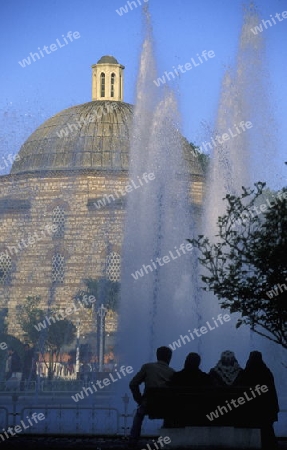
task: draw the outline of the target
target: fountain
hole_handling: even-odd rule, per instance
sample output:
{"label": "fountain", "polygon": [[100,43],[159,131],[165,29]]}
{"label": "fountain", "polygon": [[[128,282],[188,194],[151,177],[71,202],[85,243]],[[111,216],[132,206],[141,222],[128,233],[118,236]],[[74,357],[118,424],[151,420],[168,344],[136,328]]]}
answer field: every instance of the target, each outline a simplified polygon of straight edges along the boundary
{"label": "fountain", "polygon": [[[213,326],[207,334],[195,340],[191,336],[193,327],[199,328],[207,323],[215,325],[217,315],[225,312],[221,310],[215,297],[199,290],[198,268],[193,252],[168,266],[149,269],[144,267],[175,248],[188,237],[196,234],[195,221],[188,206],[188,174],[184,172],[182,145],[177,133],[178,113],[173,94],[166,89],[162,92],[152,84],[156,76],[155,58],[153,54],[150,19],[146,11],[147,32],[141,57],[130,164],[130,178],[151,171],[155,174],[155,180],[148,188],[139,190],[136,196],[130,197],[128,202],[123,251],[122,290],[119,348],[126,361],[138,370],[141,364],[155,359],[155,350],[158,345],[168,345],[183,335],[191,338],[179,339],[181,345],[175,346],[171,365],[177,369],[182,366],[185,357],[191,350],[201,353],[203,370],[209,370],[218,360],[221,352],[227,347],[234,351],[240,363],[244,367],[250,351],[256,349],[262,351],[266,362],[274,373],[279,391],[286,385],[282,371],[283,350],[254,334],[248,327],[234,328],[238,317],[234,314],[221,327]],[[270,180],[271,150],[276,148],[274,120],[269,102],[268,73],[265,68],[264,39],[263,34],[253,35],[249,30],[261,21],[256,11],[251,4],[246,10],[239,43],[235,67],[225,71],[214,134],[207,139],[214,143],[204,208],[203,233],[211,237],[216,234],[216,219],[225,209],[226,205],[222,200],[226,194],[241,194],[241,186],[250,186],[258,180]],[[218,144],[215,138],[229,132],[228,139]],[[142,275],[135,278],[130,275],[143,268]],[[283,428],[277,425],[277,431],[282,434]],[[258,168],[258,160],[262,161]]]}
{"label": "fountain", "polygon": [[[222,144],[214,145],[202,225],[190,201],[190,183],[194,182],[189,164],[198,165],[196,157],[188,147],[180,132],[181,125],[175,95],[166,86],[157,87],[153,81],[157,78],[156,58],[154,54],[151,21],[146,4],[144,10],[146,28],[139,70],[136,104],[132,129],[129,177],[134,190],[127,198],[126,214],[122,252],[122,281],[117,353],[121,364],[133,368],[133,374],[146,362],[155,360],[155,351],[158,346],[169,345],[174,349],[171,365],[177,370],[182,367],[185,357],[191,351],[199,352],[202,357],[202,368],[206,371],[216,363],[222,350],[227,346],[235,352],[241,365],[245,364],[249,351],[255,349],[262,350],[282,389],[284,383],[279,371],[282,358],[280,349],[253,334],[247,327],[236,330],[234,316],[220,323],[217,319],[218,313],[223,313],[214,297],[200,291],[199,270],[195,252],[186,239],[195,236],[200,232],[213,236],[217,217],[225,209],[222,200],[226,193],[238,193],[243,185],[248,186],[259,179],[268,180],[266,172],[271,166],[269,148],[275,148],[273,135],[268,124],[273,122],[266,91],[263,51],[264,47],[263,34],[254,35],[250,33],[250,28],[261,21],[252,8],[246,12],[235,68],[229,68],[225,73],[214,134],[209,139],[229,133],[230,138]],[[49,432],[119,433],[119,412],[125,403],[124,418],[124,432],[126,433],[131,421],[129,410],[127,392],[131,374],[130,370],[120,379],[120,371],[116,371],[115,380],[116,386],[101,392],[90,390],[81,404],[70,400],[71,413],[61,409],[54,394],[49,399],[55,410],[50,413]],[[27,411],[49,409],[37,389],[35,394],[29,397]],[[62,197],[66,200],[76,197],[77,186],[71,182]],[[109,231],[117,220],[117,210],[110,207],[110,220],[105,223],[105,230]],[[105,414],[94,426],[93,421],[96,413],[101,415],[94,403],[95,395]],[[55,290],[52,285],[47,306],[51,309],[57,300]],[[83,266],[88,269],[92,256],[84,257]],[[208,326],[208,332],[203,335],[197,331],[202,326]],[[39,432],[47,432],[47,421],[40,425]],[[80,146],[75,149],[74,160],[80,159]],[[264,160],[259,169],[254,165],[263,154]],[[251,123],[252,127],[240,127],[242,121]],[[81,418],[76,408],[82,408],[85,413]],[[95,234],[95,245],[105,246],[106,242],[97,243]],[[24,220],[24,225],[31,220],[27,215]],[[159,425],[156,421],[150,426],[154,429]],[[22,402],[26,408],[27,398],[22,398]],[[32,270],[28,277],[29,281],[33,280]],[[9,300],[9,286],[5,293]],[[35,259],[34,266],[42,262]],[[283,435],[282,426],[277,429]],[[29,199],[37,196],[36,191]],[[58,248],[55,240],[54,251]],[[21,233],[25,236],[24,226]]]}
{"label": "fountain", "polygon": [[[135,180],[145,172],[153,174],[154,180],[128,197],[124,238],[120,320],[119,329],[119,348],[127,362],[137,369],[145,361],[154,360],[156,348],[161,345],[168,345],[191,327],[194,315],[191,299],[195,297],[195,288],[190,275],[192,271],[192,246],[186,242],[186,238],[191,235],[194,226],[192,220],[188,199],[189,185],[189,176],[184,163],[183,140],[179,132],[177,105],[173,94],[167,90],[163,92],[153,84],[156,75],[155,58],[153,51],[150,18],[146,10],[147,32],[141,56],[130,158],[130,179]],[[133,335],[133,346],[127,345]]]}
{"label": "fountain", "polygon": [[[270,99],[270,88],[268,70],[266,66],[265,39],[263,34],[255,35],[249,30],[261,21],[255,7],[251,5],[245,10],[235,66],[227,69],[224,76],[214,135],[221,135],[233,131],[234,136],[220,145],[214,146],[212,150],[212,162],[209,175],[205,211],[205,224],[204,233],[212,239],[216,233],[216,218],[225,211],[226,203],[221,200],[227,193],[238,195],[242,193],[241,186],[251,187],[256,181],[267,181],[267,185],[278,189],[275,178],[276,168],[276,129]],[[286,377],[282,363],[285,357],[283,349],[254,333],[247,327],[235,329],[237,315],[233,314],[229,323],[225,325],[223,334],[217,333],[217,337],[213,342],[207,339],[202,341],[202,348],[206,361],[204,365],[206,369],[215,363],[222,349],[226,347],[226,334],[228,338],[228,347],[234,351],[243,368],[251,350],[260,350],[267,364],[274,374],[277,387],[280,393],[286,392]],[[206,315],[207,310],[216,314],[218,310],[218,301],[210,294],[203,294],[201,306]],[[274,425],[279,434],[283,434],[283,422]],[[248,128],[244,127],[240,128],[240,124],[248,122],[253,125]],[[287,401],[281,397],[281,409]]]}

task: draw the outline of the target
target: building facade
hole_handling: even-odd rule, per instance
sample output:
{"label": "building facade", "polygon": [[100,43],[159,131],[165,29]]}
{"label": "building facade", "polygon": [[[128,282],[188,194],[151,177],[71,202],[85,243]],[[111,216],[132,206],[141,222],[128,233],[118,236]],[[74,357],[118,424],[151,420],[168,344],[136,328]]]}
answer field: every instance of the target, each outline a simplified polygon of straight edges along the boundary
{"label": "building facade", "polygon": [[[40,296],[42,309],[52,304],[64,309],[72,304],[75,293],[84,288],[83,279],[105,277],[113,281],[120,281],[121,248],[122,244],[126,197],[119,193],[129,182],[129,152],[133,110],[133,106],[123,101],[123,80],[124,66],[120,65],[114,57],[104,56],[92,68],[92,101],[62,111],[49,119],[36,129],[22,146],[9,174],[1,177],[0,215],[1,219],[0,258],[0,307],[7,312],[8,332],[23,339],[21,327],[17,322],[17,309],[28,296]],[[187,163],[190,169],[190,201],[193,206],[200,207],[203,193],[203,173],[198,160],[190,149],[188,142],[183,138]],[[86,334],[95,328],[93,317],[86,312],[81,319]],[[107,332],[115,333],[117,320],[116,313],[109,312],[107,319]],[[76,317],[71,316],[69,320],[76,321]]]}

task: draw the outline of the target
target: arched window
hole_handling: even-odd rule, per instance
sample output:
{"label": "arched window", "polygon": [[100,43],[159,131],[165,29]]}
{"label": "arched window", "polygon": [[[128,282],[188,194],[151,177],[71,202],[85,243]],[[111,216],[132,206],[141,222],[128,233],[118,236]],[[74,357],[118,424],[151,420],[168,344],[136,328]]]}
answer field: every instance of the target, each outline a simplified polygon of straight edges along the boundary
{"label": "arched window", "polygon": [[105,97],[105,74],[103,73],[101,73],[100,78],[101,82],[100,80],[101,93],[101,97]]}
{"label": "arched window", "polygon": [[112,281],[120,281],[121,265],[121,258],[119,254],[115,252],[112,252],[107,256],[106,261],[106,274],[108,279]]}
{"label": "arched window", "polygon": [[6,284],[10,282],[11,280],[12,265],[12,261],[10,256],[4,253],[1,253],[0,256],[0,284]]}
{"label": "arched window", "polygon": [[63,283],[64,279],[65,265],[65,257],[59,253],[56,253],[52,258],[52,282],[56,283]]}
{"label": "arched window", "polygon": [[59,206],[58,206],[53,209],[53,225],[55,225],[57,226],[57,230],[55,231],[53,236],[56,238],[60,238],[64,237],[65,229],[65,220],[66,222],[65,214],[65,210]]}
{"label": "arched window", "polygon": [[115,95],[114,96],[115,92],[115,75],[113,72],[111,75],[111,97],[114,97]]}

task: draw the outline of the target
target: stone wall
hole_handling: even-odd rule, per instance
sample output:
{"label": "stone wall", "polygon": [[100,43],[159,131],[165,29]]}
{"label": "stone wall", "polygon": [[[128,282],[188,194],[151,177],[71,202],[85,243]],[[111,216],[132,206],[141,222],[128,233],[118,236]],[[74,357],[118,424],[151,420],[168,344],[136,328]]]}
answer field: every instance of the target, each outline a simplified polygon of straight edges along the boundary
{"label": "stone wall", "polygon": [[[0,307],[9,309],[8,318],[8,333],[24,338],[17,320],[17,307],[29,296],[41,295],[41,307],[46,308],[48,304],[65,308],[72,305],[74,296],[78,290],[84,288],[83,279],[105,276],[106,258],[112,251],[120,254],[123,234],[125,199],[116,198],[116,192],[128,184],[128,172],[111,172],[79,171],[75,173],[71,171],[57,171],[39,175],[7,175],[0,178],[1,187],[0,208],[1,229],[0,244],[0,255],[7,254],[11,260],[11,279],[0,285]],[[57,254],[64,256],[64,277],[62,283],[52,284],[52,257]],[[65,211],[65,220],[64,235],[60,238],[53,230],[53,212],[57,206]],[[194,205],[202,204],[203,182],[198,175],[191,187],[191,195]],[[83,325],[87,333],[94,328],[94,322],[90,314],[82,314]],[[111,332],[116,330],[116,314],[107,317],[107,329]],[[96,208],[93,204],[106,197],[106,206]],[[106,195],[114,194],[115,200],[108,201]],[[7,206],[14,205],[14,209]],[[71,320],[76,319],[70,315]]]}

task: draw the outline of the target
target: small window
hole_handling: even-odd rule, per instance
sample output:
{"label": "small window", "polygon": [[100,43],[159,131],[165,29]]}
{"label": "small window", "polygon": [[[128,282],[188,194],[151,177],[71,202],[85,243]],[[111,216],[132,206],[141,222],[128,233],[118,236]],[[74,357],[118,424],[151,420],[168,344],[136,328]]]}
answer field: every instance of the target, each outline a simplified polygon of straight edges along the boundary
{"label": "small window", "polygon": [[4,253],[1,253],[0,256],[0,284],[4,285],[10,282],[11,280],[12,265],[12,261],[10,256]]}
{"label": "small window", "polygon": [[58,282],[59,283],[63,283],[64,279],[65,265],[65,258],[62,254],[56,253],[52,258],[52,280],[54,283]]}
{"label": "small window", "polygon": [[55,231],[53,236],[56,238],[60,238],[64,237],[65,229],[65,220],[66,222],[65,214],[65,210],[62,208],[58,206],[57,207],[53,209],[53,225],[55,225],[57,226],[57,230]]}
{"label": "small window", "polygon": [[115,75],[113,72],[111,75],[111,97],[114,97],[115,95],[114,96],[115,92]]}
{"label": "small window", "polygon": [[114,282],[116,281],[120,281],[121,265],[121,258],[119,254],[115,252],[112,252],[107,256],[106,261],[106,274],[108,279]]}
{"label": "small window", "polygon": [[101,85],[101,97],[105,97],[105,74],[103,73],[101,73],[100,78],[101,82],[100,87]]}

